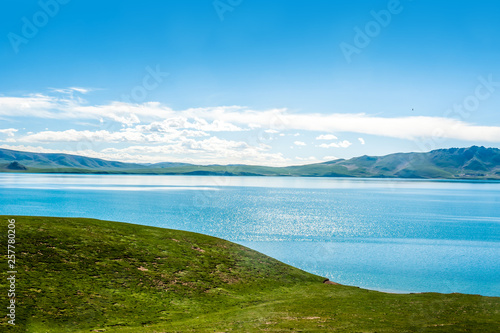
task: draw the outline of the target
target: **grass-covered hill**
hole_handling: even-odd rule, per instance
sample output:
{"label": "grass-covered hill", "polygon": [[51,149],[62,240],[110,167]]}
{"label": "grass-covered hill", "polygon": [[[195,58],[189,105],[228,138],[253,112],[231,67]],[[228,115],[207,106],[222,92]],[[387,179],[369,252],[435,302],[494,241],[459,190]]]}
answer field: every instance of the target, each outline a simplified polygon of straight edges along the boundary
{"label": "grass-covered hill", "polygon": [[14,151],[0,148],[0,172],[28,172],[126,174],[167,174],[200,175],[255,176],[301,176],[324,177],[361,177],[396,178],[451,179],[500,179],[500,149],[473,146],[468,148],[456,148],[435,150],[425,153],[400,153],[383,156],[362,156],[347,160],[341,159],[323,163],[299,166],[281,167],[274,167],[243,165],[217,165],[201,166],[188,164],[167,162],[152,164],[128,163],[116,162],[74,155],[62,154],[46,154]]}
{"label": "grass-covered hill", "polygon": [[[237,244],[201,234],[129,224],[88,219],[8,216],[0,216],[1,223],[0,242],[7,245],[7,218],[16,218],[16,251],[17,277],[16,327],[10,327],[4,314],[0,327],[1,332],[247,332],[266,331],[277,332],[497,332],[500,324],[500,298],[472,295],[431,293],[399,295],[365,290],[354,287],[322,283],[322,277],[307,273]],[[6,252],[4,247],[2,262],[1,290],[6,291]],[[6,292],[2,292],[2,310],[7,308]]]}
{"label": "grass-covered hill", "polygon": [[144,169],[153,166],[156,168],[163,168],[173,166],[182,166],[188,164],[176,163],[159,163],[155,165],[134,163],[126,163],[106,160],[76,155],[57,153],[38,153],[12,150],[0,148],[0,166],[8,170],[15,170],[18,168],[9,168],[13,162],[32,170],[48,170],[59,170],[68,172],[72,171],[79,172],[101,171],[103,172],[118,171],[120,170],[126,172],[132,170]]}
{"label": "grass-covered hill", "polygon": [[456,148],[434,150],[427,153],[400,153],[377,157],[369,156],[363,156],[346,160],[338,160],[320,164],[322,166],[327,165],[341,173],[355,177],[429,178],[446,179],[458,179],[477,178],[500,179],[500,149],[473,146],[468,148]]}

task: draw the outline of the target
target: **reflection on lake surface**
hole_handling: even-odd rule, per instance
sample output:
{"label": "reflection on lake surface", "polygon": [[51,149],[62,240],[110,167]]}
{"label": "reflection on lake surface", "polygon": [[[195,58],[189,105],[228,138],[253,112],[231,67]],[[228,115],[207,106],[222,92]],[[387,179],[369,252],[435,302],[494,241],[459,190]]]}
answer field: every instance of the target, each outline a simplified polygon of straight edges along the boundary
{"label": "reflection on lake surface", "polygon": [[7,215],[31,215],[88,217],[200,232],[233,241],[257,250],[290,264],[341,283],[372,289],[402,292],[418,292],[425,291],[473,293],[485,295],[500,296],[500,257],[500,182],[489,182],[322,178],[167,176],[23,174],[0,174],[1,213]]}

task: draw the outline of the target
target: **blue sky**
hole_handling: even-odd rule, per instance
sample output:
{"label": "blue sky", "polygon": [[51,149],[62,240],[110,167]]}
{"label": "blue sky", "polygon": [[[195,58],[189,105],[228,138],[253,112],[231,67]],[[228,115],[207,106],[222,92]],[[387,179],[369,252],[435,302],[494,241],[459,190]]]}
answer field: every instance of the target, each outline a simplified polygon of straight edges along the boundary
{"label": "blue sky", "polygon": [[181,161],[205,164],[243,163],[273,165],[301,164],[362,155],[380,155],[403,151],[424,151],[440,148],[476,145],[500,147],[500,66],[499,3],[495,1],[310,1],[208,0],[188,1],[119,1],[44,0],[40,1],[4,1],[0,17],[0,147],[45,152],[59,151],[126,161]]}

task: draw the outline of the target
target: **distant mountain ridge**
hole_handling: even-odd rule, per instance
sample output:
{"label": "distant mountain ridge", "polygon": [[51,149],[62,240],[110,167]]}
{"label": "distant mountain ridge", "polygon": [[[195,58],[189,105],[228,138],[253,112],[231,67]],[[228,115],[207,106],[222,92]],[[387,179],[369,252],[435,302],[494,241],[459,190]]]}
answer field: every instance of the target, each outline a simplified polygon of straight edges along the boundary
{"label": "distant mountain ridge", "polygon": [[127,169],[139,169],[155,167],[156,168],[164,168],[170,166],[176,166],[189,165],[185,163],[173,163],[167,162],[152,164],[126,163],[122,162],[103,160],[104,159],[86,157],[78,155],[55,153],[37,153],[11,150],[7,149],[0,149],[0,165],[3,164],[13,162],[17,162],[27,167],[34,168],[71,168],[95,170],[106,171],[113,171]]}
{"label": "distant mountain ridge", "polygon": [[274,167],[243,165],[219,165],[201,166],[184,163],[166,162],[152,164],[148,163],[127,163],[67,154],[25,152],[6,149],[0,149],[0,171],[7,172],[75,173],[124,174],[163,174],[246,176],[289,176],[395,178],[450,179],[485,179],[500,180],[500,149],[474,146],[466,148],[439,149],[423,153],[398,153],[382,156],[362,156],[349,159],[340,159],[321,163],[298,166],[280,167]]}
{"label": "distant mountain ridge", "polygon": [[120,168],[133,168],[144,167],[139,164],[108,161],[96,158],[92,158],[76,155],[53,153],[38,153],[19,151],[4,149],[0,149],[0,163],[13,162],[15,161],[25,166],[35,168],[48,168],[52,167],[65,168],[63,167],[72,168],[107,169]]}
{"label": "distant mountain ridge", "polygon": [[366,156],[367,155],[346,160],[340,160],[322,163],[347,169],[349,174],[356,177],[385,177],[408,178],[483,178],[500,179],[500,149],[473,146],[468,148],[460,148],[440,149],[425,153],[398,153],[378,157]]}

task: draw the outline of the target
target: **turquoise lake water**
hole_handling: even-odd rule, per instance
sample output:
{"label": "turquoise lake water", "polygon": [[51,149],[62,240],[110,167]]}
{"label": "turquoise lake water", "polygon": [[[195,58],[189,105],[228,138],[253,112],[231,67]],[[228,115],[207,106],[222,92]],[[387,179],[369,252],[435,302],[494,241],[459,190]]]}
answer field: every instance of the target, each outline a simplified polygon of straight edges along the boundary
{"label": "turquoise lake water", "polygon": [[371,289],[394,292],[456,292],[494,296],[500,296],[500,182],[442,181],[324,178],[169,176],[0,174],[0,215],[26,215],[87,217],[199,232],[219,237],[242,244],[292,265],[340,283]]}

